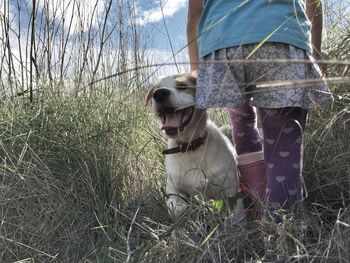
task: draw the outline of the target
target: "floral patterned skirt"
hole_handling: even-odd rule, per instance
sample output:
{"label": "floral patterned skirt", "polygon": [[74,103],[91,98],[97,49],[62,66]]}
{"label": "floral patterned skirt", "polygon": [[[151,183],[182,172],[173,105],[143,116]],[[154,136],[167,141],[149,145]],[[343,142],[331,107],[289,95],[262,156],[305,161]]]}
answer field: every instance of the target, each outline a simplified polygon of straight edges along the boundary
{"label": "floral patterned skirt", "polygon": [[[318,66],[314,61],[312,57],[307,55],[305,51],[290,45],[279,43],[266,43],[253,52],[257,45],[246,45],[238,47],[234,47],[218,50],[204,57],[199,65],[196,96],[196,108],[225,107],[230,108],[245,104],[248,100],[254,106],[266,108],[300,107],[305,109],[332,104],[333,97],[325,81],[322,80],[322,76]],[[254,60],[254,63],[235,63],[234,61],[240,60],[241,61],[248,57],[252,53],[249,60]],[[311,63],[295,63],[300,60]],[[283,63],[280,63],[276,60],[287,60]],[[294,60],[294,62],[286,62],[288,60]],[[317,80],[311,82],[306,80]],[[258,60],[265,60],[259,63]]]}

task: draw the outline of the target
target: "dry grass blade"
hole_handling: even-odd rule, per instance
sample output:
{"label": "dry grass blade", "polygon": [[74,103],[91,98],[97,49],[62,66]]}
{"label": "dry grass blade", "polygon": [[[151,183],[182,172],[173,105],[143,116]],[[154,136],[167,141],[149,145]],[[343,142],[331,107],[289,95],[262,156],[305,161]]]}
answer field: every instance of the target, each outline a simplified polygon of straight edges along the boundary
{"label": "dry grass blade", "polygon": [[205,245],[206,245],[209,240],[216,231],[218,229],[219,225],[216,225],[213,230],[209,233],[208,234],[206,237],[201,243],[198,247],[198,249],[200,249]]}
{"label": "dry grass blade", "polygon": [[[238,60],[228,60],[224,62],[220,61],[212,61],[200,62],[207,64],[219,64],[223,63],[228,64],[226,63],[233,64],[268,64],[272,63],[279,64],[309,64],[315,61],[294,59],[295,60],[287,59],[261,59],[255,60],[257,59],[242,60],[236,59]],[[152,64],[130,68],[126,69],[93,81],[89,83],[86,87],[88,87],[98,83],[99,82],[118,77],[127,74],[141,70],[147,69],[158,68],[149,75],[152,76],[159,68],[169,66],[174,66],[175,63],[160,63],[158,64]],[[317,60],[317,63],[328,65],[337,65],[348,66],[350,65],[350,61],[344,60]],[[189,62],[176,62],[176,66],[177,65],[189,65]]]}
{"label": "dry grass blade", "polygon": [[134,252],[131,248],[130,242],[132,230],[133,225],[136,221],[137,216],[139,212],[140,207],[138,207],[136,211],[130,224],[130,225],[127,236],[126,240],[127,244],[127,252],[128,256],[127,257],[126,262],[131,262],[132,256],[133,255],[135,251]]}
{"label": "dry grass blade", "polygon": [[341,84],[346,84],[350,83],[350,77],[336,77],[334,78],[315,79],[303,80],[295,80],[279,81],[275,81],[265,82],[255,83],[256,87],[259,88],[266,88],[285,87],[308,86],[310,86],[324,85],[326,83],[325,82],[330,85]]}

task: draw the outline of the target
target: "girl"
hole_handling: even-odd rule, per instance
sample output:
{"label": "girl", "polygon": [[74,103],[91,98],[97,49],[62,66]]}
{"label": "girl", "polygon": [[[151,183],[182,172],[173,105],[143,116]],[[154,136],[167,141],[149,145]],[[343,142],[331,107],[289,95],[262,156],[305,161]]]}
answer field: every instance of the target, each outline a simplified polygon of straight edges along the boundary
{"label": "girl", "polygon": [[[301,84],[291,86],[285,85],[283,81],[315,79],[322,79],[321,72],[313,59],[319,59],[321,54],[322,10],[321,0],[189,0],[189,10],[187,30],[189,54],[192,71],[198,71],[196,102],[196,108],[227,107],[232,124],[233,139],[238,155],[238,165],[244,189],[253,201],[266,200],[271,211],[278,209],[292,210],[302,199],[302,185],[301,181],[302,159],[302,143],[308,109],[318,106],[324,106],[332,103],[333,97],[325,83],[313,87]],[[256,109],[259,114],[263,133],[263,139],[261,142],[257,127]],[[277,63],[281,60],[303,60],[307,63]],[[247,59],[256,61],[253,63],[233,63]],[[261,210],[256,201],[252,212]],[[265,60],[265,64],[257,61]],[[272,62],[266,63],[268,58]],[[259,87],[259,83],[266,84]]]}

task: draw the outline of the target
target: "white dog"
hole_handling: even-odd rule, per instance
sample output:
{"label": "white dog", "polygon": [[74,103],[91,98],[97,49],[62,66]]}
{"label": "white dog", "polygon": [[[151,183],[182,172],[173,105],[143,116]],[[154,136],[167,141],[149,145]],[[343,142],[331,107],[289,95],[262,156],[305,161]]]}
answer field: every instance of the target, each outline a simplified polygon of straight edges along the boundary
{"label": "white dog", "polygon": [[215,199],[223,199],[232,208],[234,216],[239,220],[245,217],[243,202],[239,194],[239,183],[236,165],[236,153],[232,144],[227,138],[208,117],[206,110],[194,108],[195,96],[196,76],[188,74],[165,77],[149,90],[145,100],[147,105],[151,100],[151,105],[155,115],[160,119],[164,131],[168,140],[168,149],[163,152],[166,156],[166,165],[167,175],[166,192],[168,196],[166,203],[171,214],[177,218],[185,212],[188,204],[187,199],[197,195],[204,200]]}

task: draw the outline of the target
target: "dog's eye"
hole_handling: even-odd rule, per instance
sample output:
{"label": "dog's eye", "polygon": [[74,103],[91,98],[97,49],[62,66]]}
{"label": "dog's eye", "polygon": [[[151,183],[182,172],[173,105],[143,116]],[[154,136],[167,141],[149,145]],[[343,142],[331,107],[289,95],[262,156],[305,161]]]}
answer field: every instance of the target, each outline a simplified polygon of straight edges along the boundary
{"label": "dog's eye", "polygon": [[178,83],[176,86],[176,89],[183,90],[184,89],[188,89],[189,88],[186,84],[182,83]]}
{"label": "dog's eye", "polygon": [[184,81],[177,81],[175,82],[176,86],[175,84],[176,89],[181,90],[189,90],[194,89],[196,88],[196,84],[190,81],[186,80]]}
{"label": "dog's eye", "polygon": [[182,83],[178,83],[176,86],[176,88],[181,89],[187,88],[187,86],[186,85]]}

